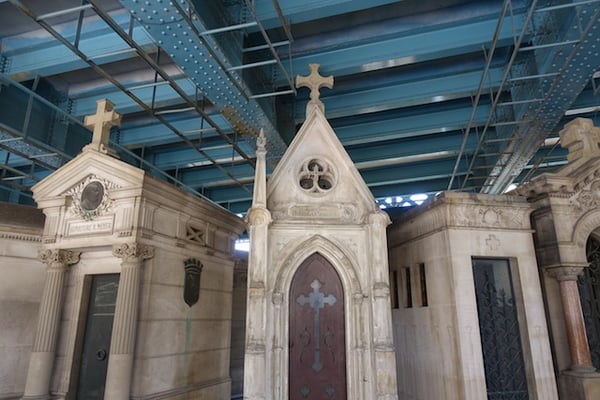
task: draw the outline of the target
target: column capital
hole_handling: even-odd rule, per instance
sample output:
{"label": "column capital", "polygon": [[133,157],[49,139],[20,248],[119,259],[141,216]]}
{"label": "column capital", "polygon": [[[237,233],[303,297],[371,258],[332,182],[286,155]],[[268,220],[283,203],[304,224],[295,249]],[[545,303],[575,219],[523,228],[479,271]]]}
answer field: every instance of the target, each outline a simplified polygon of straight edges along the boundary
{"label": "column capital", "polygon": [[124,243],[122,244],[117,244],[113,245],[112,252],[114,257],[122,258],[124,262],[140,262],[146,259],[154,257],[154,246],[147,245],[138,243]]}
{"label": "column capital", "polygon": [[70,250],[58,249],[43,249],[38,253],[38,258],[41,262],[46,264],[50,267],[65,267],[72,264],[79,262],[80,252],[75,252]]}
{"label": "column capital", "polygon": [[558,281],[577,281],[578,277],[583,274],[585,266],[561,266],[557,267],[546,268],[548,275],[554,278]]}

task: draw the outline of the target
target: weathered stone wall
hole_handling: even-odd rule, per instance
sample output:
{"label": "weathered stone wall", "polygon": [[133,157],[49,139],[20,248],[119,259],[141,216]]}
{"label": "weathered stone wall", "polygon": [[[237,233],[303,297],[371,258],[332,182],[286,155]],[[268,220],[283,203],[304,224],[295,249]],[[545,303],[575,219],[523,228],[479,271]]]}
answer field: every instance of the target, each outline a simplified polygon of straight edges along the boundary
{"label": "weathered stone wall", "polygon": [[[556,386],[529,218],[530,207],[523,197],[476,195],[457,193],[446,193],[398,218],[389,229],[390,266],[393,277],[396,270],[399,304],[393,314],[397,361],[399,397],[425,399],[435,398],[454,399],[481,399],[487,397],[472,265],[472,257],[504,258],[510,261],[522,335],[523,349],[530,393],[541,399],[557,399]],[[426,307],[420,295],[420,264],[424,265],[427,295]],[[404,267],[411,271],[412,307],[406,307],[407,286]]]}
{"label": "weathered stone wall", "polygon": [[37,258],[44,221],[44,215],[35,208],[11,204],[0,203],[0,395],[0,399],[19,398],[23,393],[28,365],[37,321],[39,306],[45,275],[45,266]]}

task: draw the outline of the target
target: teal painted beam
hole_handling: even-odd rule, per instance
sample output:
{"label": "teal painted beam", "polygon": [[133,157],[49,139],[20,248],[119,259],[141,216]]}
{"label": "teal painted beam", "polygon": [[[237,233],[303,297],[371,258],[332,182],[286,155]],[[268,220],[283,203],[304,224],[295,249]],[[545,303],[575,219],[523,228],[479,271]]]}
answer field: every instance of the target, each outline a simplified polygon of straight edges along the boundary
{"label": "teal painted beam", "polygon": [[[82,116],[93,114],[96,112],[96,101],[101,98],[108,98],[115,106],[115,110],[122,114],[127,114],[141,111],[141,107],[126,94],[111,85],[106,85],[103,80],[103,85],[91,88],[83,93],[79,93],[72,97],[73,104],[72,109],[73,115]],[[124,82],[129,87],[135,88],[130,91],[146,104],[151,104],[154,95],[155,101],[155,108],[166,107],[181,104],[181,97],[168,85],[158,85],[154,88],[150,86],[146,86],[139,88],[135,87],[151,83],[146,81],[140,82],[135,82]],[[189,95],[192,99],[196,93],[196,86],[187,78],[180,78],[175,80],[176,84]]]}
{"label": "teal painted beam", "polygon": [[[337,0],[279,0],[279,5],[286,19],[296,24],[316,19],[329,17],[342,14],[364,10],[370,8],[396,3],[400,0],[363,0],[359,1]],[[255,9],[258,17],[265,28],[267,29],[279,27],[281,24],[272,0],[260,0],[255,2]]]}
{"label": "teal painted beam", "polygon": [[[478,20],[423,32],[421,31],[383,39],[379,37],[373,37],[370,42],[362,43],[345,43],[343,47],[326,48],[318,47],[314,50],[298,53],[292,48],[293,59],[291,69],[296,72],[304,71],[309,63],[321,63],[323,75],[333,75],[334,77],[389,68],[468,53],[482,51],[482,47],[490,44],[497,24],[497,16],[483,20]],[[499,32],[498,47],[513,45],[513,32],[521,30],[524,19],[523,14],[516,14],[514,26],[507,22],[503,24]],[[284,65],[289,71],[290,64],[285,60]],[[311,37],[311,40],[319,40]]]}
{"label": "teal painted beam", "polygon": [[[214,167],[208,167],[204,168],[200,168],[187,170],[181,173],[180,178],[186,185],[199,188],[212,186],[223,185],[223,182],[228,182],[223,178],[223,173]],[[223,165],[223,167],[237,179],[241,181],[253,182],[255,171],[249,164],[236,164],[234,165]],[[228,180],[230,184],[234,184],[231,180]]]}
{"label": "teal painted beam", "polygon": [[[331,119],[418,105],[427,104],[474,96],[478,88],[481,77],[481,71],[472,71],[446,76],[440,76],[396,84],[339,94],[325,95],[323,101],[327,117]],[[484,93],[499,86],[504,72],[501,68],[492,68],[483,88]],[[302,121],[305,117],[306,100],[296,107],[296,122]]]}
{"label": "teal painted beam", "polygon": [[[135,126],[124,124],[120,130],[120,139],[119,143],[130,149],[160,145],[176,144],[181,142],[181,139],[166,128],[156,120],[149,120],[152,122],[137,124]],[[211,129],[207,123],[202,124],[202,119],[198,116],[190,118],[184,118],[172,121],[172,125],[181,132],[185,134],[190,140],[210,140],[211,145],[215,145],[215,140],[220,138],[214,129]],[[231,134],[233,130],[225,118],[219,114],[211,115],[211,119],[224,133]],[[201,128],[208,129],[199,133]],[[224,140],[220,139],[221,144],[225,144]]]}
{"label": "teal painted beam", "polygon": [[[26,34],[2,39],[2,54],[7,60],[5,73],[18,81],[23,81],[31,79],[37,75],[46,76],[87,68],[87,64],[65,47],[54,40],[50,41],[41,40],[37,37],[47,38],[48,35],[39,30],[40,35]],[[113,32],[109,31],[107,26],[94,20],[94,22],[89,22],[92,26],[83,30],[79,48],[99,65],[137,57],[136,53],[124,42]],[[133,38],[149,53],[155,52],[157,47],[154,41],[141,26],[136,26],[133,31]],[[69,38],[74,36],[74,23],[61,25],[62,34]],[[121,24],[126,25],[129,20],[128,13],[122,12],[117,15]],[[83,26],[86,27],[88,23],[86,19]]]}
{"label": "teal painted beam", "polygon": [[[414,114],[403,116],[396,116],[392,118],[364,122],[356,121],[343,126],[343,120],[338,123],[332,122],[333,127],[341,141],[346,146],[377,141],[391,140],[458,130],[462,129],[466,124],[471,114],[471,107],[465,106],[459,108],[442,110],[430,109]],[[490,109],[490,105],[483,105],[477,108],[475,116],[475,126],[480,125],[486,122]]]}
{"label": "teal painted beam", "polygon": [[[204,165],[207,161],[202,155],[193,149],[185,147],[180,149],[171,149],[167,151],[163,151],[159,152],[155,151],[146,155],[145,159],[153,164],[158,168],[164,170],[170,170],[178,168],[189,168],[200,165]],[[230,146],[219,146],[221,147],[202,148],[211,158],[223,164],[242,161],[242,159],[236,152],[235,154]],[[242,141],[237,144],[244,149],[249,150],[250,144],[244,141]]]}

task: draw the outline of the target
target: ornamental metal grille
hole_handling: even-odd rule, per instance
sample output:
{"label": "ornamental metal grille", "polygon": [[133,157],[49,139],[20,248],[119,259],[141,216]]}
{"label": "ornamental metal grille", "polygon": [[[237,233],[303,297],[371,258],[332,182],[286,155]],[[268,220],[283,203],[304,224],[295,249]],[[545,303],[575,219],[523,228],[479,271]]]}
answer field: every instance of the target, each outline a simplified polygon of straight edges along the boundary
{"label": "ornamental metal grille", "polygon": [[515,303],[510,268],[508,260],[484,259],[472,259],[474,279],[485,372],[488,400],[528,400],[528,394],[527,379],[523,357],[517,311]]}
{"label": "ornamental metal grille", "polygon": [[590,263],[590,266],[584,270],[584,274],[578,278],[578,283],[581,302],[589,345],[593,364],[595,368],[600,369],[600,242],[591,236],[588,240],[586,249],[587,259]]}

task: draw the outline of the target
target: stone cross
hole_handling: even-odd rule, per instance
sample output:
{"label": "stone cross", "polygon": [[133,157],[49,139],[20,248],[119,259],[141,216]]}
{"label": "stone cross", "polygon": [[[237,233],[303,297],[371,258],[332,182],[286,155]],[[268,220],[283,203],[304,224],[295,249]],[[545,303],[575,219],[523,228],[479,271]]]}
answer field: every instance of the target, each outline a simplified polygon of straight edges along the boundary
{"label": "stone cross", "polygon": [[114,111],[114,104],[106,99],[97,100],[97,110],[95,115],[89,115],[84,118],[84,126],[93,131],[92,143],[84,147],[85,150],[89,149],[107,154],[116,155],[116,152],[108,147],[111,126],[119,126],[121,122],[121,115]]}
{"label": "stone cross", "polygon": [[320,358],[320,309],[324,307],[326,304],[331,306],[334,305],[337,299],[331,294],[325,296],[319,289],[323,286],[316,278],[310,285],[313,290],[308,296],[300,295],[295,301],[302,306],[309,304],[314,311],[314,317],[313,332],[315,344],[314,351],[314,361],[312,367],[315,372],[319,372],[323,367]]}
{"label": "stone cross", "polygon": [[311,72],[308,76],[296,76],[296,88],[307,87],[311,90],[310,95],[311,99],[308,104],[312,104],[318,106],[322,111],[324,107],[322,103],[319,98],[320,96],[319,89],[322,87],[326,87],[330,89],[333,87],[333,76],[324,77],[320,75],[318,71],[320,64],[308,64]]}

